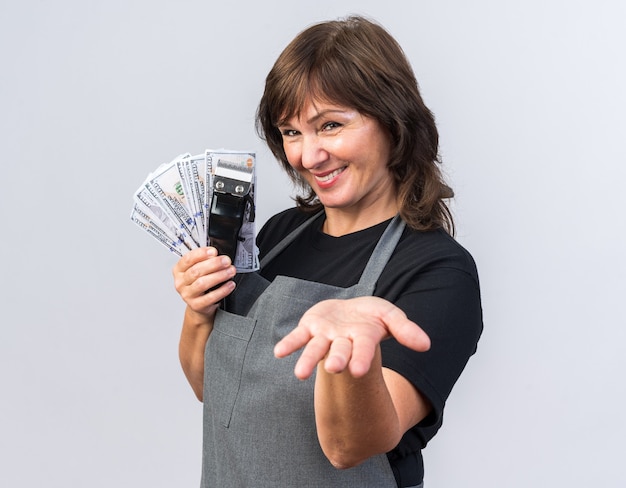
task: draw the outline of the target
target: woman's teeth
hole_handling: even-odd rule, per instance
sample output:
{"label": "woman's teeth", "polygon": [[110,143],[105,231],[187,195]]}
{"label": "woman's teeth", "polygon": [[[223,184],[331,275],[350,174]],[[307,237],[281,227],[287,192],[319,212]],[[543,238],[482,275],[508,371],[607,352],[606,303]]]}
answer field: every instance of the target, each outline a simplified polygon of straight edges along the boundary
{"label": "woman's teeth", "polygon": [[340,168],[326,175],[322,176],[315,176],[316,179],[321,182],[325,182],[330,180],[339,174],[344,170],[344,168]]}

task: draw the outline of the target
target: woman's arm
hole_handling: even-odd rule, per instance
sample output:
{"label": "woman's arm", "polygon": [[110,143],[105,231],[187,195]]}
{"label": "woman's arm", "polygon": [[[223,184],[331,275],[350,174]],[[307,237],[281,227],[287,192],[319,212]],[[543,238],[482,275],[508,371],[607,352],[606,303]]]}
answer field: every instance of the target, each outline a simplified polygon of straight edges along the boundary
{"label": "woman's arm", "polygon": [[172,271],[174,278],[175,288],[187,305],[185,312],[179,345],[179,358],[185,375],[198,399],[202,402],[204,367],[204,351],[206,342],[212,330],[214,317],[220,301],[227,296],[234,290],[235,284],[231,279],[237,271],[227,256],[218,256],[215,248],[209,247],[194,250],[186,254],[177,262]]}
{"label": "woman's arm", "polygon": [[352,467],[374,455],[388,452],[396,446],[405,432],[426,416],[431,409],[428,402],[411,383],[396,372],[382,367],[380,341],[392,336],[402,344],[417,351],[426,351],[431,346],[427,335],[398,308],[389,302],[378,297],[360,297],[347,300],[327,300],[312,307],[302,318],[297,328],[276,345],[275,353],[280,358],[304,346],[303,352],[296,366],[295,375],[302,379],[308,378],[317,366],[315,390],[315,410],[318,435],[322,449],[332,464],[338,468]]}
{"label": "woman's arm", "polygon": [[355,466],[372,456],[390,451],[397,446],[405,432],[422,420],[430,411],[430,404],[409,381],[394,371],[381,366],[380,348],[378,347],[369,372],[361,378],[354,378],[347,370],[337,374],[328,373],[321,362],[317,370],[315,390],[315,410],[317,431],[321,446],[326,456],[335,467],[341,469]]}
{"label": "woman's arm", "polygon": [[184,373],[188,381],[198,400],[203,401],[204,358],[204,349],[209,336],[212,330],[215,313],[209,315],[201,314],[195,312],[187,306],[184,317],[179,344],[179,358]]}

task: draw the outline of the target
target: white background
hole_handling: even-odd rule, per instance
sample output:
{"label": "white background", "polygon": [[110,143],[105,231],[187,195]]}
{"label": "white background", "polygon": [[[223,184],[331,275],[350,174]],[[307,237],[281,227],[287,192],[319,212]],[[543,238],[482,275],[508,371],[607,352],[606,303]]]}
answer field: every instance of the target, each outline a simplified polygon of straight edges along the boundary
{"label": "white background", "polygon": [[626,403],[624,344],[625,247],[626,81],[626,4],[621,1],[343,1],[289,2],[272,0],[239,2],[106,0],[0,1],[0,151],[1,163],[0,252],[0,487],[198,487],[201,450],[201,405],[195,400],[178,365],[177,342],[183,306],[173,288],[170,272],[174,257],[129,221],[132,195],[148,172],[182,152],[198,153],[207,148],[255,149],[259,157],[259,221],[291,204],[291,187],[254,132],[253,119],[265,76],[278,54],[297,32],[314,22],[360,12],[378,20],[400,41],[414,67],[426,101],[437,117],[446,172],[457,194],[455,205],[459,241],[474,254],[481,275],[485,330],[480,346],[450,398],[443,429],[425,451],[427,487],[626,487],[623,413]]}

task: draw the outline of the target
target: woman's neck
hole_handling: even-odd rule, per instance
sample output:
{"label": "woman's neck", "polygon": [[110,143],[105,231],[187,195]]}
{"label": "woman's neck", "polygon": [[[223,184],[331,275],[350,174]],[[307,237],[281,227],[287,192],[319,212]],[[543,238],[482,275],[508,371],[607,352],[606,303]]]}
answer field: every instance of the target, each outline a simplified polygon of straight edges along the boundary
{"label": "woman's neck", "polygon": [[322,231],[331,236],[338,237],[365,229],[373,226],[392,218],[398,213],[399,207],[394,203],[393,205],[381,206],[356,213],[346,212],[345,210],[336,208],[325,208],[326,219],[322,226]]}

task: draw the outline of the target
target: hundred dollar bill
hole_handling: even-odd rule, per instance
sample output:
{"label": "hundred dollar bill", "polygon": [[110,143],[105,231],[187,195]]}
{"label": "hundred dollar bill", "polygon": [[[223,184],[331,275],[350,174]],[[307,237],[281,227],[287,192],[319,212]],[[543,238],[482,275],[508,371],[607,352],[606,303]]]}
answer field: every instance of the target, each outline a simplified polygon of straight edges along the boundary
{"label": "hundred dollar bill", "polygon": [[181,246],[184,243],[179,239],[174,239],[156,223],[152,219],[148,214],[143,211],[137,204],[135,204],[131,213],[131,219],[159,242],[169,249],[172,252],[181,257],[186,251],[181,250]]}
{"label": "hundred dollar bill", "polygon": [[193,218],[190,214],[188,199],[184,191],[178,166],[178,160],[174,161],[162,168],[151,176],[145,186],[154,198],[160,202],[161,206],[167,213],[170,218],[187,234],[191,236],[196,243],[196,247],[200,240],[198,233],[198,229]]}
{"label": "hundred dollar bill", "polygon": [[[133,210],[130,217],[135,221],[132,215],[142,217],[144,222],[148,221],[151,226],[159,229],[160,233],[168,237],[169,240],[175,243],[174,247],[181,250],[183,253],[197,247],[191,236],[184,231],[169,215],[166,210],[161,207],[159,202],[146,187],[144,183],[135,193]],[[141,214],[137,213],[141,210]]]}
{"label": "hundred dollar bill", "polygon": [[206,153],[183,159],[178,163],[181,176],[185,183],[185,192],[187,196],[187,201],[198,232],[198,245],[201,247],[207,245],[207,235],[205,211],[205,195],[206,161]]}

